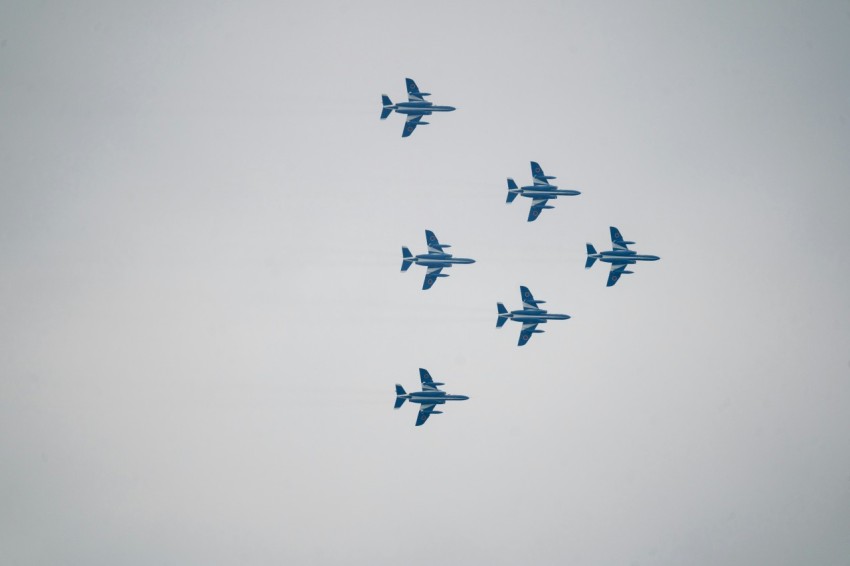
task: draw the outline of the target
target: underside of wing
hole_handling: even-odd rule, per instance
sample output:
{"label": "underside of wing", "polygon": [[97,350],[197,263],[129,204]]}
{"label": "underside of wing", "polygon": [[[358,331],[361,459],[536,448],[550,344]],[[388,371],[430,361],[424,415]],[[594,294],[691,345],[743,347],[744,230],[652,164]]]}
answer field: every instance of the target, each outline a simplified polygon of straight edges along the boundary
{"label": "underside of wing", "polygon": [[422,404],[418,413],[415,427],[416,426],[420,426],[425,423],[434,410],[435,406],[434,404]]}
{"label": "underside of wing", "polygon": [[406,121],[403,132],[402,137],[407,137],[411,135],[422,118],[422,114],[412,115],[414,114],[409,114]]}
{"label": "underside of wing", "polygon": [[420,368],[420,380],[422,387],[423,391],[439,391],[439,385],[443,385],[440,383],[434,382],[429,372],[425,368]]}
{"label": "underside of wing", "polygon": [[535,161],[530,162],[531,168],[531,173],[533,177],[536,184],[547,184],[547,180],[541,166]]}
{"label": "underside of wing", "polygon": [[519,337],[518,346],[522,346],[526,344],[530,339],[534,333],[535,328],[536,330],[537,323],[533,324],[523,324],[523,326]]}
{"label": "underside of wing", "polygon": [[428,93],[422,93],[414,80],[406,77],[406,84],[408,95],[408,100],[411,102],[420,102],[424,100],[424,96],[428,96]]}
{"label": "underside of wing", "polygon": [[429,267],[426,273],[422,289],[426,290],[431,288],[437,279],[441,272],[442,267]]}
{"label": "underside of wing", "polygon": [[628,250],[628,244],[633,243],[625,241],[621,233],[618,228],[612,226],[610,229],[610,233],[613,249],[618,250]]}
{"label": "underside of wing", "polygon": [[622,275],[627,266],[626,264],[611,264],[611,268],[609,272],[609,275],[606,286],[609,287],[615,285]]}
{"label": "underside of wing", "polygon": [[535,198],[530,209],[527,221],[531,222],[537,219],[549,200],[545,198]]}
{"label": "underside of wing", "polygon": [[451,247],[447,245],[445,246],[440,244],[438,239],[434,233],[434,232],[430,230],[425,230],[426,240],[426,244],[428,248],[429,253],[444,253],[443,247]]}

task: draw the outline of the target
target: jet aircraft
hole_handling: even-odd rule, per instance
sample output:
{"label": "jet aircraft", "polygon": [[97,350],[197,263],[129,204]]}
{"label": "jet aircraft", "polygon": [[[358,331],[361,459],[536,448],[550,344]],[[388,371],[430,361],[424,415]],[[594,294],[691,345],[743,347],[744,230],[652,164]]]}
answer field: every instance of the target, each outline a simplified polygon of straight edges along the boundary
{"label": "jet aircraft", "polygon": [[422,391],[407,393],[400,384],[395,384],[396,392],[395,409],[400,408],[406,400],[420,405],[415,426],[420,426],[426,422],[430,415],[435,414],[442,414],[442,411],[434,410],[436,406],[444,404],[448,401],[462,401],[470,398],[464,395],[455,395],[447,393],[438,388],[445,383],[434,382],[427,370],[419,368]]}
{"label": "jet aircraft", "polygon": [[421,121],[424,116],[428,116],[435,112],[447,112],[454,111],[456,107],[448,106],[437,106],[432,103],[425,100],[425,96],[430,96],[430,93],[420,92],[418,87],[412,79],[406,77],[406,81],[408,96],[408,102],[403,102],[394,104],[386,94],[382,94],[382,102],[383,106],[381,114],[381,120],[386,119],[394,109],[397,113],[406,115],[406,121],[402,135],[402,137],[406,137],[410,136],[418,125],[426,125],[430,123]]}
{"label": "jet aircraft", "polygon": [[413,256],[408,248],[403,246],[402,249],[403,261],[401,267],[402,272],[407,271],[412,264],[416,264],[426,266],[427,270],[422,289],[426,290],[431,288],[435,282],[437,278],[450,276],[449,275],[440,273],[443,268],[449,268],[455,264],[470,264],[475,263],[475,260],[467,258],[456,258],[442,250],[451,246],[447,244],[440,244],[434,233],[430,230],[425,230],[428,253]]}
{"label": "jet aircraft", "polygon": [[521,285],[520,289],[523,305],[523,309],[509,312],[501,302],[497,303],[498,316],[496,328],[501,328],[507,320],[512,320],[523,323],[522,329],[519,337],[518,346],[524,346],[535,333],[542,333],[545,331],[536,329],[536,325],[546,323],[550,320],[564,320],[572,318],[568,315],[564,314],[551,314],[537,305],[547,302],[542,300],[535,300],[532,294],[527,287]]}
{"label": "jet aircraft", "polygon": [[536,220],[543,209],[550,209],[555,207],[547,204],[550,199],[555,199],[559,196],[575,196],[581,194],[578,190],[563,190],[552,184],[548,181],[557,177],[545,175],[538,162],[530,161],[531,170],[534,181],[533,185],[518,187],[512,178],[507,178],[508,192],[506,203],[510,203],[515,199],[517,195],[533,199],[527,220],[529,222]]}
{"label": "jet aircraft", "polygon": [[610,232],[613,250],[598,253],[591,243],[586,244],[587,250],[586,269],[588,269],[594,264],[596,260],[610,264],[610,269],[607,284],[607,288],[615,285],[622,275],[631,274],[634,272],[626,270],[627,266],[637,263],[639,261],[655,261],[661,259],[657,256],[651,255],[640,255],[633,251],[628,249],[628,245],[634,244],[636,242],[628,241],[624,241],[621,233],[616,227],[610,226]]}

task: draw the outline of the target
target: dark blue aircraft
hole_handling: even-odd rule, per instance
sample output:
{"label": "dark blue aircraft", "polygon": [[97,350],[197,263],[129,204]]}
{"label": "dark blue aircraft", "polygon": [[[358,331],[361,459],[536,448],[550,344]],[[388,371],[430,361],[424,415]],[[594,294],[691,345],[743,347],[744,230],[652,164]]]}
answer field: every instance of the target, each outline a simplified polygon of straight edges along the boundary
{"label": "dark blue aircraft", "polygon": [[440,390],[439,386],[445,385],[442,383],[434,382],[426,369],[419,368],[422,391],[416,392],[406,393],[403,387],[399,384],[395,385],[396,392],[395,409],[401,408],[405,400],[421,405],[419,411],[416,422],[416,426],[420,426],[426,422],[430,415],[435,414],[442,414],[442,411],[434,410],[436,406],[444,404],[448,401],[462,401],[470,398],[464,395],[453,395]]}
{"label": "dark blue aircraft", "polygon": [[443,268],[449,268],[455,264],[470,264],[475,263],[475,260],[467,258],[456,258],[442,250],[451,246],[447,244],[440,244],[434,233],[430,230],[425,230],[428,253],[413,256],[408,248],[403,246],[402,249],[403,261],[401,267],[402,272],[407,271],[412,264],[427,266],[427,270],[422,289],[426,290],[431,288],[435,282],[437,278],[450,276],[449,275],[440,273]]}
{"label": "dark blue aircraft", "polygon": [[547,302],[542,300],[535,300],[528,288],[522,285],[520,289],[523,305],[523,309],[509,312],[502,303],[497,303],[498,316],[496,328],[501,328],[507,320],[512,320],[523,323],[522,329],[519,337],[518,346],[522,346],[526,344],[534,333],[543,333],[545,330],[537,330],[536,325],[546,323],[550,320],[564,320],[572,318],[568,315],[564,314],[550,314],[545,310],[538,307],[538,305]]}
{"label": "dark blue aircraft", "polygon": [[581,194],[578,190],[561,190],[556,186],[549,183],[548,181],[557,177],[545,175],[540,165],[536,162],[530,162],[532,175],[534,179],[534,185],[519,187],[512,178],[507,178],[508,192],[506,203],[510,203],[515,199],[517,195],[533,199],[532,205],[527,220],[529,222],[536,220],[543,209],[550,209],[554,207],[547,204],[549,200],[553,200],[560,196],[575,196]]}
{"label": "dark blue aircraft", "polygon": [[423,116],[431,115],[434,112],[448,112],[456,110],[451,106],[436,106],[432,103],[425,100],[424,97],[430,96],[430,93],[421,92],[415,82],[411,78],[406,78],[406,82],[408,95],[408,102],[404,102],[393,104],[389,97],[385,94],[382,95],[382,102],[383,106],[381,114],[382,121],[387,118],[393,110],[400,114],[407,115],[406,122],[403,132],[402,137],[406,137],[410,136],[418,125],[426,125],[429,123],[421,121]]}
{"label": "dark blue aircraft", "polygon": [[610,232],[612,243],[612,250],[598,253],[591,243],[586,243],[587,251],[587,258],[585,268],[589,269],[594,263],[597,260],[611,264],[607,283],[606,287],[611,287],[619,280],[622,275],[631,274],[634,272],[626,270],[627,266],[637,263],[639,261],[655,261],[661,259],[657,256],[651,255],[640,255],[633,251],[628,249],[628,245],[632,245],[636,242],[628,241],[624,241],[621,233],[617,228],[612,226]]}

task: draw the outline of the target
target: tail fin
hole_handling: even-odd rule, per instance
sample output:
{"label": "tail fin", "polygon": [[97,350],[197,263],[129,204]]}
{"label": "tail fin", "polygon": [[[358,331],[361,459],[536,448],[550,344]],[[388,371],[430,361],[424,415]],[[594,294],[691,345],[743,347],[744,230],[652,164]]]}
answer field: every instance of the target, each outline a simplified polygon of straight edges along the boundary
{"label": "tail fin", "polygon": [[511,203],[516,197],[519,191],[518,187],[515,182],[512,178],[507,178],[508,193],[506,202]]}
{"label": "tail fin", "polygon": [[381,116],[382,120],[386,119],[392,111],[393,104],[391,100],[385,93],[382,97],[382,104],[383,106]]}
{"label": "tail fin", "polygon": [[397,409],[401,407],[406,399],[406,393],[404,389],[400,384],[396,384],[395,387],[397,396],[395,400],[394,409]]}
{"label": "tail fin", "polygon": [[498,313],[497,323],[496,327],[499,328],[503,326],[508,319],[507,317],[508,311],[502,303],[497,303],[497,307]]}
{"label": "tail fin", "polygon": [[401,270],[402,272],[407,271],[413,262],[411,260],[413,256],[410,251],[407,247],[402,247],[403,263],[402,261]]}
{"label": "tail fin", "polygon": [[589,270],[595,262],[597,258],[591,256],[595,256],[597,253],[594,247],[591,243],[587,243],[586,245],[588,257],[587,256],[585,268]]}

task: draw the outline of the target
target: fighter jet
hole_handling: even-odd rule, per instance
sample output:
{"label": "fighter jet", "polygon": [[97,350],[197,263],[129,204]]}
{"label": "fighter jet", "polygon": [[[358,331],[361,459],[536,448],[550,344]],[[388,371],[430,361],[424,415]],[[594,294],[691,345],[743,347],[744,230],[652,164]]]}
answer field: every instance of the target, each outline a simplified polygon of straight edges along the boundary
{"label": "fighter jet", "polygon": [[422,289],[426,290],[431,288],[435,282],[437,278],[450,276],[449,275],[440,273],[443,268],[449,268],[454,264],[470,264],[475,263],[475,260],[467,258],[456,258],[442,250],[451,246],[447,244],[440,244],[434,233],[430,230],[425,230],[428,253],[418,255],[414,257],[408,248],[403,246],[402,249],[403,261],[401,267],[402,272],[407,271],[412,264],[416,264],[426,266],[427,270]]}
{"label": "fighter jet", "polygon": [[633,251],[628,249],[628,245],[634,244],[636,242],[628,241],[624,241],[620,232],[616,227],[610,226],[610,232],[613,250],[598,253],[591,243],[586,243],[587,251],[587,256],[585,268],[589,269],[594,263],[597,260],[611,264],[607,283],[607,287],[614,286],[621,276],[627,274],[634,273],[625,269],[628,265],[637,263],[639,261],[655,261],[661,259],[657,256],[651,255],[640,255]]}
{"label": "fighter jet", "polygon": [[424,97],[431,95],[428,93],[420,92],[418,87],[412,79],[406,77],[406,81],[408,96],[408,102],[404,102],[393,104],[389,97],[385,94],[382,95],[382,102],[383,106],[381,114],[381,120],[386,119],[394,109],[399,114],[407,115],[406,122],[403,132],[402,138],[410,136],[418,125],[426,125],[429,123],[421,121],[423,116],[431,115],[434,112],[447,112],[454,111],[456,107],[448,106],[436,106],[432,103],[425,100]]}
{"label": "fighter jet", "polygon": [[421,404],[415,426],[420,426],[426,422],[430,415],[435,414],[442,414],[442,411],[434,410],[436,406],[444,404],[448,401],[462,401],[470,398],[464,395],[457,395],[449,394],[439,389],[445,383],[434,382],[427,370],[419,368],[422,391],[416,392],[406,393],[403,387],[399,384],[395,384],[396,394],[396,398],[394,408],[397,409],[401,407],[406,399],[413,403]]}
{"label": "fighter jet", "polygon": [[568,315],[564,314],[550,314],[545,310],[538,307],[538,305],[547,302],[542,300],[535,300],[532,294],[527,287],[521,285],[520,289],[523,305],[523,309],[509,312],[501,302],[497,303],[498,315],[496,327],[499,328],[503,326],[507,320],[512,320],[523,323],[522,329],[519,337],[518,346],[522,346],[526,344],[534,333],[543,333],[545,330],[536,330],[537,324],[543,324],[550,320],[566,320],[572,318]]}
{"label": "fighter jet", "polygon": [[530,161],[532,175],[534,179],[534,184],[529,186],[518,187],[512,178],[507,178],[508,192],[506,203],[510,203],[515,199],[517,195],[533,199],[532,205],[527,220],[529,222],[536,220],[543,209],[550,209],[555,207],[546,204],[551,199],[555,199],[559,196],[575,196],[581,194],[578,190],[561,190],[556,186],[549,183],[548,181],[557,177],[545,175],[538,162]]}

